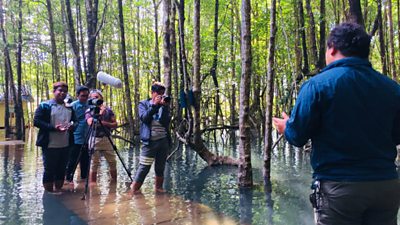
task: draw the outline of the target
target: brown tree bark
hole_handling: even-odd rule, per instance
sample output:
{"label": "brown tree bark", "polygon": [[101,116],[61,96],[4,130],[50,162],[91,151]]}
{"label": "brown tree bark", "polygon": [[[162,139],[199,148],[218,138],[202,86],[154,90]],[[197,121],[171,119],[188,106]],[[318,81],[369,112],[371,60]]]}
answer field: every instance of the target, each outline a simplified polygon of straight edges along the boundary
{"label": "brown tree bark", "polygon": [[179,122],[177,122],[182,120],[182,111],[179,103],[178,102],[178,97],[180,93],[179,88],[179,84],[178,63],[177,50],[176,31],[176,4],[172,4],[171,11],[171,23],[170,27],[171,31],[171,44],[172,66],[173,66],[174,90],[176,102],[173,98],[171,110],[172,115],[176,118],[174,126],[177,127]]}
{"label": "brown tree bark", "polygon": [[55,81],[60,81],[61,77],[60,76],[59,64],[57,52],[57,47],[55,38],[54,29],[53,14],[52,9],[51,0],[46,0],[46,6],[48,14],[49,26],[50,37],[51,43],[51,47],[52,63],[53,79],[55,75]]}
{"label": "brown tree bark", "polygon": [[388,7],[388,13],[387,15],[389,23],[389,34],[390,56],[390,60],[391,73],[392,77],[395,81],[399,80],[397,79],[396,66],[395,53],[395,49],[394,44],[395,46],[394,39],[394,29],[392,13],[392,0],[387,0]]}
{"label": "brown tree bark", "polygon": [[386,55],[385,46],[385,40],[383,26],[382,7],[382,0],[377,0],[378,6],[378,13],[377,17],[379,21],[379,26],[378,30],[379,34],[380,50],[381,59],[382,67],[382,73],[386,75],[387,73]]}
{"label": "brown tree bark", "polygon": [[80,55],[79,48],[76,36],[74,23],[71,8],[70,0],[61,0],[61,4],[65,4],[66,16],[66,23],[65,27],[68,34],[68,39],[73,56],[73,60],[74,74],[75,85],[77,86],[81,84],[82,71],[81,66],[81,59]]}
{"label": "brown tree bark", "polygon": [[124,100],[126,104],[127,120],[128,118],[129,127],[128,131],[130,134],[130,139],[133,140],[135,132],[134,134],[135,129],[133,115],[132,108],[132,104],[129,79],[127,61],[126,50],[125,35],[124,22],[123,9],[122,0],[118,0],[119,22],[120,31],[120,35],[121,41],[120,39],[121,51],[122,66],[124,77],[124,90],[125,98]]}
{"label": "brown tree bark", "polygon": [[[140,13],[140,9],[141,8],[137,7],[136,18],[136,64],[134,82],[134,91],[135,89],[134,97],[134,101],[137,105],[138,104],[140,100],[140,85],[139,80],[140,76],[141,56],[141,47],[140,49],[141,43],[141,26]],[[139,116],[139,112],[138,107],[135,107],[135,125],[136,129],[135,132],[138,133],[139,131],[139,120],[140,122]]]}
{"label": "brown tree bark", "polygon": [[276,20],[276,0],[272,0],[271,4],[270,19],[270,33],[268,55],[268,60],[267,83],[266,111],[265,119],[266,117],[265,123],[266,129],[264,141],[265,141],[264,148],[264,168],[263,172],[264,176],[264,183],[265,185],[270,183],[271,173],[271,155],[273,143],[272,142],[272,119],[273,109],[274,87],[275,69],[274,65],[275,55],[275,36],[277,31]]}
{"label": "brown tree bark", "polygon": [[303,4],[303,0],[298,0],[299,24],[300,34],[302,42],[303,64],[302,69],[302,71],[303,75],[309,73],[309,64],[307,48],[307,44],[305,28],[304,13]]}
{"label": "brown tree bark", "polygon": [[362,14],[361,5],[360,0],[349,0],[349,4],[350,8],[349,10],[348,21],[359,24],[363,26],[364,26],[364,22]]}
{"label": "brown tree bark", "polygon": [[16,125],[16,136],[17,140],[24,140],[25,138],[25,124],[23,107],[22,100],[22,19],[23,21],[22,12],[22,0],[19,0],[18,3],[18,31],[17,52],[16,56],[17,62],[17,94],[15,99],[14,100],[15,111]]}
{"label": "brown tree bark", "polygon": [[85,0],[86,13],[87,27],[87,63],[86,86],[90,88],[95,88],[96,86],[97,59],[96,58],[96,44],[98,35],[104,23],[106,11],[107,10],[108,2],[109,1],[105,0],[102,19],[100,24],[98,26],[98,14],[99,0]]}
{"label": "brown tree bark", "polygon": [[211,77],[212,77],[215,88],[215,111],[216,113],[214,119],[214,124],[218,124],[218,120],[219,116],[222,116],[222,111],[220,105],[220,94],[219,85],[216,72],[218,63],[218,37],[219,29],[218,25],[219,11],[219,0],[215,0],[214,22],[214,31],[213,52],[213,63],[210,72]]}
{"label": "brown tree bark", "polygon": [[170,42],[171,32],[170,25],[171,25],[170,21],[171,5],[171,0],[163,0],[163,59],[164,71],[163,75],[164,77],[164,81],[166,88],[165,94],[167,95],[171,95],[171,86],[172,88],[171,81],[171,40]]}
{"label": "brown tree bark", "polygon": [[198,146],[202,142],[200,129],[201,121],[200,113],[201,91],[200,70],[201,66],[200,57],[200,0],[194,0],[194,13],[193,17],[194,25],[193,29],[194,33],[193,36],[194,40],[193,63],[193,92],[195,100],[194,109],[194,131],[193,129],[194,137],[194,144]]}
{"label": "brown tree bark", "polygon": [[326,63],[325,61],[326,41],[326,20],[325,5],[325,0],[320,0],[320,20],[319,18],[320,24],[319,23],[320,28],[319,33],[320,38],[319,43],[319,52],[318,69],[320,69],[320,70],[325,67]]}
{"label": "brown tree bark", "polygon": [[79,37],[78,39],[80,43],[81,55],[85,77],[85,79],[82,75],[81,78],[82,83],[86,83],[87,81],[87,62],[86,58],[84,40],[83,25],[80,1],[76,1],[76,8],[77,26],[78,33],[77,33]]}
{"label": "brown tree bark", "polygon": [[159,39],[158,34],[159,36],[158,27],[158,7],[162,0],[161,0],[158,2],[155,1],[157,0],[153,0],[154,14],[154,27],[155,45],[155,63],[157,67],[156,69],[157,69],[156,77],[157,81],[161,81],[161,73],[160,58],[159,43]]}
{"label": "brown tree bark", "polygon": [[310,1],[311,0],[306,0],[306,8],[309,19],[310,31],[310,35],[311,53],[311,58],[312,62],[316,69],[317,67],[318,69],[318,52],[316,38],[316,28],[313,11],[312,12],[312,7]]}
{"label": "brown tree bark", "polygon": [[242,70],[240,88],[239,122],[239,170],[238,177],[239,181],[238,184],[242,187],[251,187],[253,184],[252,174],[251,157],[250,135],[249,114],[249,103],[250,87],[252,71],[251,66],[252,62],[251,45],[251,7],[250,0],[242,0],[241,15],[242,15],[241,30],[241,52]]}
{"label": "brown tree bark", "polygon": [[235,0],[231,0],[231,17],[230,30],[231,28],[230,37],[230,50],[231,70],[231,78],[232,82],[231,83],[231,94],[230,115],[230,124],[232,125],[236,124],[236,80],[237,82],[236,75],[236,61],[235,40],[235,24],[234,26],[235,18],[235,13],[234,9],[235,5]]}

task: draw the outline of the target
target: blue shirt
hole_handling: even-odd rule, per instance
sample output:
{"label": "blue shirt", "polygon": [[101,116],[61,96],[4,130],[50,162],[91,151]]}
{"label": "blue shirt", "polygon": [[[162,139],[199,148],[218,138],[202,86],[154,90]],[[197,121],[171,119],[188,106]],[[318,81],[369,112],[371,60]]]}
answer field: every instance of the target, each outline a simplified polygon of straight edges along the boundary
{"label": "blue shirt", "polygon": [[305,82],[300,91],[298,98],[286,125],[285,136],[289,143],[296,146],[303,146],[310,138],[312,142],[311,163],[314,170],[313,178],[323,180],[346,181],[368,181],[392,179],[398,178],[394,161],[397,153],[395,145],[400,144],[400,87],[396,82],[374,70],[368,61],[360,58],[348,57],[329,64],[321,73]]}
{"label": "blue shirt", "polygon": [[75,112],[76,117],[78,122],[78,125],[74,133],[74,143],[77,144],[84,144],[87,130],[88,130],[88,127],[85,116],[85,113],[88,108],[88,107],[87,103],[82,103],[78,100],[77,100],[70,104]]}

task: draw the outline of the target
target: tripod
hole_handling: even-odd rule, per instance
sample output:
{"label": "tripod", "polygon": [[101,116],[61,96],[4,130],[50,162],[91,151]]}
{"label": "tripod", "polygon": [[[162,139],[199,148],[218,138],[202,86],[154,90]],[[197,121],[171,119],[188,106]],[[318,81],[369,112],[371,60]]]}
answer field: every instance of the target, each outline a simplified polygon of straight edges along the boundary
{"label": "tripod", "polygon": [[118,158],[123,166],[123,167],[131,181],[134,182],[131,176],[131,172],[128,170],[119,153],[116,146],[113,142],[111,138],[111,134],[109,130],[105,128],[100,118],[100,113],[99,115],[100,110],[98,106],[96,106],[90,111],[93,112],[93,120],[86,134],[85,141],[80,150],[79,154],[72,171],[74,171],[69,175],[73,175],[76,168],[80,160],[82,153],[85,150],[84,145],[88,146],[87,151],[88,149],[88,164],[85,185],[85,189],[83,195],[81,199],[85,200],[88,192],[89,180],[90,169],[91,165],[92,157],[95,152],[95,146],[97,130],[100,127],[104,131],[107,138]]}

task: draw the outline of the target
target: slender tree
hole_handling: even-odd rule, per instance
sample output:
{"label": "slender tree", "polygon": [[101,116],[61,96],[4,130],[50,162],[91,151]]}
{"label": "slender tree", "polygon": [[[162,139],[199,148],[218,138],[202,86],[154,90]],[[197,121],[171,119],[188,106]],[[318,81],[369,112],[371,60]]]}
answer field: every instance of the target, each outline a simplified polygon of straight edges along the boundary
{"label": "slender tree", "polygon": [[161,81],[161,73],[160,58],[159,43],[158,20],[158,7],[162,0],[161,0],[158,2],[155,1],[157,0],[153,0],[154,14],[154,27],[155,45],[155,52],[154,50],[155,57],[155,61],[154,59],[157,68],[156,79],[159,81]]}
{"label": "slender tree", "polygon": [[195,98],[194,113],[194,132],[195,136],[194,141],[195,145],[198,145],[202,143],[200,129],[201,120],[200,113],[201,91],[200,70],[201,66],[200,57],[200,0],[194,0],[194,12],[193,16],[194,26],[193,32],[194,31],[193,37],[194,41],[193,64],[193,93]]}
{"label": "slender tree", "polygon": [[74,78],[76,86],[81,84],[82,71],[81,64],[81,60],[79,48],[76,36],[75,27],[72,14],[70,0],[61,0],[61,4],[65,3],[66,17],[66,25],[65,23],[66,30],[68,34],[68,38],[69,42],[73,55],[73,56]]}
{"label": "slender tree", "polygon": [[16,138],[19,140],[24,140],[25,138],[25,128],[24,113],[22,101],[22,25],[23,21],[22,12],[22,0],[18,0],[18,35],[16,59],[17,59],[17,95],[15,99],[14,98],[16,125]]}
{"label": "slender tree", "polygon": [[61,77],[60,78],[60,73],[58,57],[56,41],[54,30],[54,24],[53,17],[52,4],[51,0],[46,0],[46,6],[48,15],[49,25],[49,32],[51,43],[52,66],[53,74],[53,79],[55,75],[55,81],[60,81]]}
{"label": "slender tree", "polygon": [[320,27],[319,32],[319,38],[320,36],[319,43],[319,52],[318,69],[322,69],[326,64],[325,60],[326,42],[326,21],[325,4],[325,0],[320,0],[320,17],[319,22],[320,20],[319,27]]}
{"label": "slender tree", "polygon": [[397,80],[396,66],[395,53],[395,49],[394,44],[395,46],[394,39],[394,29],[392,13],[392,0],[387,0],[388,8],[387,6],[388,11],[387,18],[388,16],[389,26],[389,32],[390,58],[390,62],[392,78],[395,80]]}
{"label": "slender tree", "polygon": [[164,92],[168,95],[171,95],[171,90],[172,86],[171,79],[171,39],[171,31],[170,27],[171,23],[170,22],[171,4],[171,0],[163,0],[163,52],[164,78],[164,82],[166,86],[166,92]]}
{"label": "slender tree", "polygon": [[218,57],[218,37],[219,29],[218,25],[219,11],[219,0],[215,0],[214,24],[214,31],[213,52],[213,61],[212,66],[210,70],[210,73],[212,77],[215,88],[215,119],[214,123],[217,124],[218,122],[218,118],[222,112],[220,105],[220,94],[219,85],[217,77],[217,73]]}
{"label": "slender tree", "polygon": [[364,22],[362,14],[361,5],[360,0],[349,0],[349,5],[350,7],[349,12],[349,16],[348,20],[351,22],[353,22],[361,25],[364,26]]}
{"label": "slender tree", "polygon": [[252,74],[251,66],[252,62],[251,53],[251,7],[250,0],[242,0],[241,15],[242,15],[241,30],[241,54],[242,70],[240,87],[239,124],[239,171],[238,175],[239,181],[239,186],[244,187],[248,187],[253,185],[251,158],[250,133],[249,116],[249,100],[250,90],[251,72]]}
{"label": "slender tree", "polygon": [[378,2],[378,13],[377,17],[379,22],[379,26],[378,30],[379,34],[380,52],[381,57],[382,69],[382,74],[387,74],[386,54],[385,47],[385,41],[383,24],[382,9],[382,0],[377,0]]}
{"label": "slender tree", "polygon": [[274,90],[275,68],[274,69],[275,61],[274,63],[275,55],[275,36],[277,31],[276,20],[276,0],[272,0],[271,4],[270,21],[270,33],[268,55],[268,62],[267,81],[266,116],[265,115],[266,121],[266,129],[264,141],[265,141],[264,150],[264,181],[265,185],[270,184],[271,170],[271,160],[272,144],[273,146],[272,139],[272,122],[273,106]]}
{"label": "slender tree", "polygon": [[129,125],[129,129],[128,130],[130,134],[131,138],[130,137],[131,141],[134,137],[134,129],[135,131],[134,125],[131,96],[130,87],[129,77],[128,72],[127,58],[126,53],[125,32],[124,24],[123,7],[122,0],[118,0],[119,21],[120,35],[121,56],[122,62],[122,66],[124,77],[124,86],[125,100],[127,112],[127,117]]}
{"label": "slender tree", "polygon": [[309,19],[309,24],[310,26],[309,31],[310,29],[310,34],[311,52],[312,63],[314,64],[315,68],[318,68],[318,52],[316,40],[316,29],[313,11],[312,12],[312,7],[310,1],[311,0],[306,0],[306,8]]}

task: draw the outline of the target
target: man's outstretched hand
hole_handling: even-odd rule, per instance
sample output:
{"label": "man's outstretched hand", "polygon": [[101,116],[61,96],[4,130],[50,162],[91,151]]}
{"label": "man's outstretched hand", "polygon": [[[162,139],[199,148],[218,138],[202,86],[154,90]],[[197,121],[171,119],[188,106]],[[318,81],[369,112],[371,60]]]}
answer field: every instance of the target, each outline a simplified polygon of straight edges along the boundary
{"label": "man's outstretched hand", "polygon": [[285,131],[286,127],[286,123],[289,118],[289,116],[284,112],[282,112],[282,117],[284,118],[281,118],[273,117],[273,125],[277,130],[279,134],[283,134]]}

